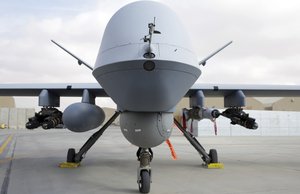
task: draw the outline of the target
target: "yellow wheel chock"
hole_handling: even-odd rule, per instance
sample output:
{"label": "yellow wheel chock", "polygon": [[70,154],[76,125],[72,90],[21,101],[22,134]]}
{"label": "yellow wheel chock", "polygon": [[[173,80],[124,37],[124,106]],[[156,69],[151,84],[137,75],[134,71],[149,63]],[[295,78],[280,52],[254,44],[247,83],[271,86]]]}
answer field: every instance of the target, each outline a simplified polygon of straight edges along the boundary
{"label": "yellow wheel chock", "polygon": [[223,169],[224,168],[224,164],[222,163],[211,163],[205,166],[209,169]]}
{"label": "yellow wheel chock", "polygon": [[59,164],[59,167],[62,168],[76,168],[80,166],[80,163],[75,163],[67,162],[63,162]]}

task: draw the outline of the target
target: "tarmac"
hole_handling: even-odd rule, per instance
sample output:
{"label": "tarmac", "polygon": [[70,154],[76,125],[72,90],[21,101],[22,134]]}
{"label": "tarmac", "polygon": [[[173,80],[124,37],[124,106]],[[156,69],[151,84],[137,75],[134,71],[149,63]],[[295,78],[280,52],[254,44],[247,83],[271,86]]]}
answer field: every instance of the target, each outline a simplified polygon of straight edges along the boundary
{"label": "tarmac", "polygon": [[[78,150],[94,131],[83,133],[73,133],[65,129],[58,129],[45,131],[41,129],[31,131],[27,130],[0,130],[0,177],[1,189],[0,194],[44,194],[63,193],[67,194],[124,193],[139,193],[136,181],[138,162],[135,155],[137,148],[126,141],[118,127],[110,127],[87,154],[80,167],[73,169],[63,169],[58,167],[59,163],[66,161],[67,149],[72,147]],[[200,137],[198,139],[207,150],[214,148],[218,149],[219,159],[225,165],[224,169],[208,169],[202,166],[202,161],[199,155],[189,143],[179,132],[175,131],[170,139],[175,149],[178,159],[173,161],[168,147],[166,143],[154,148],[154,158],[151,164],[153,174],[150,194],[190,193],[211,194],[221,193],[232,194],[245,194],[249,193],[262,194],[268,193],[275,194],[284,194],[299,193],[300,189],[300,136],[288,137]]]}

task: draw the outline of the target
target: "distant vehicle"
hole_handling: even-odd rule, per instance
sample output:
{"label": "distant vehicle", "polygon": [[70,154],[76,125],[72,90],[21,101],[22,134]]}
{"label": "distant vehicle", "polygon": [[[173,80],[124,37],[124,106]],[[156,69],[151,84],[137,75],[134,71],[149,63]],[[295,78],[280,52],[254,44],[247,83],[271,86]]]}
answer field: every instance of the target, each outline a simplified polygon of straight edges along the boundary
{"label": "distant vehicle", "polygon": [[7,128],[7,125],[5,124],[0,124],[0,128],[3,129]]}

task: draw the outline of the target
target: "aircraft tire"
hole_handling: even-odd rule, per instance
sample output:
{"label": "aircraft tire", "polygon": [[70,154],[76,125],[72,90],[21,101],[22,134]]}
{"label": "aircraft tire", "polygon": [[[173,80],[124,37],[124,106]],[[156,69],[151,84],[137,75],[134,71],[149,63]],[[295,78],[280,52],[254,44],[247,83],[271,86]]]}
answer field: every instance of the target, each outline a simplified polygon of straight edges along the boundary
{"label": "aircraft tire", "polygon": [[210,149],[209,154],[209,155],[211,159],[210,163],[218,163],[218,157],[216,149]]}
{"label": "aircraft tire", "polygon": [[76,162],[75,161],[75,157],[76,153],[74,148],[70,148],[68,151],[67,156],[67,162],[72,163]]}
{"label": "aircraft tire", "polygon": [[150,185],[151,181],[150,180],[150,173],[146,170],[142,170],[141,173],[141,180],[139,184],[139,189],[140,193],[149,193],[150,191]]}

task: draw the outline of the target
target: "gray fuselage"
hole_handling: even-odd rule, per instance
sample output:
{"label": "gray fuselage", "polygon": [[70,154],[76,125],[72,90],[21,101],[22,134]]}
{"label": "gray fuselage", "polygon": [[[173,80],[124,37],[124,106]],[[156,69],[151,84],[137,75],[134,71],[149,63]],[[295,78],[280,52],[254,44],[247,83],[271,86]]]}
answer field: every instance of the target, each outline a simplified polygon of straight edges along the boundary
{"label": "gray fuselage", "polygon": [[[121,129],[125,137],[133,144],[139,147],[148,148],[156,146],[160,144],[170,136],[173,122],[173,112],[172,110],[198,78],[201,73],[198,67],[197,57],[193,51],[187,34],[184,30],[182,25],[174,12],[164,5],[156,2],[146,1],[139,1],[125,6],[115,13],[110,20],[106,27],[99,52],[94,69],[93,74],[96,79],[117,105],[121,112],[120,121]],[[144,41],[144,37],[150,33],[149,26],[152,22],[160,33],[152,34],[152,38],[150,42]]]}

